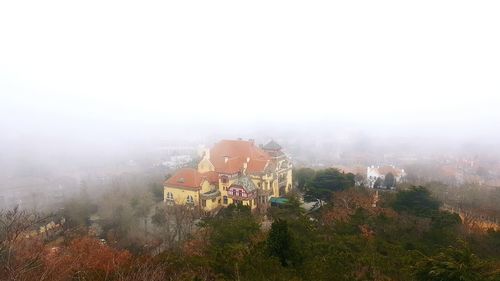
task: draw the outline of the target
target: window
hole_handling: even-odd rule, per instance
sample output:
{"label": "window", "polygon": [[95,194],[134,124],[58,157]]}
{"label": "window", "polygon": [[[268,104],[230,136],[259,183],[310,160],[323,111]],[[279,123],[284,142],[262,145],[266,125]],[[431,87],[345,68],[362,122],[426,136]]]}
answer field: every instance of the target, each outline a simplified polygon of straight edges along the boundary
{"label": "window", "polygon": [[202,207],[206,207],[206,200],[202,200]]}
{"label": "window", "polygon": [[236,190],[233,189],[233,196],[236,196]]}
{"label": "window", "polygon": [[222,176],[221,179],[222,184],[223,183],[227,183],[228,181],[228,177],[226,176]]}
{"label": "window", "polygon": [[238,192],[240,197],[242,197],[242,191],[240,189],[239,192]]}
{"label": "window", "polygon": [[167,192],[166,197],[167,200],[173,200],[173,194],[171,192]]}
{"label": "window", "polygon": [[188,204],[194,204],[194,201],[192,196],[188,195],[186,201]]}
{"label": "window", "polygon": [[228,204],[228,200],[227,196],[223,196],[223,204]]}

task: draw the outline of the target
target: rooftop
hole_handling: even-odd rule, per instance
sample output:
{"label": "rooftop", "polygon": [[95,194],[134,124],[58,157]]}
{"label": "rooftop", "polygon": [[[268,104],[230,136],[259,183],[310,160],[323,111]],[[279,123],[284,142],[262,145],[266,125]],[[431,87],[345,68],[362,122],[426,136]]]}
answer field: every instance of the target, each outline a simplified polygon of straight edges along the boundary
{"label": "rooftop", "polygon": [[244,163],[247,163],[247,172],[251,173],[264,171],[267,161],[271,159],[269,155],[263,150],[256,146],[253,141],[237,140],[222,140],[214,145],[214,146],[210,151],[210,161],[214,166],[216,172],[229,174],[236,173],[242,170],[244,166]]}
{"label": "rooftop", "polygon": [[262,147],[266,150],[272,150],[277,151],[282,149],[282,147],[277,143],[273,140],[272,140],[265,145]]}
{"label": "rooftop", "polygon": [[257,189],[255,185],[251,179],[248,177],[244,176],[237,179],[237,181],[231,186],[240,186],[248,193],[250,193],[256,190]]}

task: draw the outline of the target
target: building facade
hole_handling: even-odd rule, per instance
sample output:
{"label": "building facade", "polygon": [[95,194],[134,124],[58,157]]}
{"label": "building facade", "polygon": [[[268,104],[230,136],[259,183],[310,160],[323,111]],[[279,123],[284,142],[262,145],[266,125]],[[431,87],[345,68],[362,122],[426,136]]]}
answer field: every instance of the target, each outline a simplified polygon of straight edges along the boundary
{"label": "building facade", "polygon": [[187,204],[206,212],[211,212],[221,207],[236,203],[247,205],[253,210],[259,207],[267,207],[270,198],[283,196],[292,189],[292,165],[290,159],[282,150],[281,146],[272,141],[263,146],[256,146],[253,140],[222,140],[209,149],[205,150],[197,168],[186,168],[180,169],[164,183],[164,200],[166,204]]}
{"label": "building facade", "polygon": [[[367,167],[367,171],[366,178],[369,188],[374,188],[377,179],[385,180],[386,175],[390,173],[394,176],[395,183],[404,182],[406,177],[406,173],[404,169],[400,169],[392,165],[386,166],[371,166]],[[394,189],[394,186],[389,186],[384,188]]]}

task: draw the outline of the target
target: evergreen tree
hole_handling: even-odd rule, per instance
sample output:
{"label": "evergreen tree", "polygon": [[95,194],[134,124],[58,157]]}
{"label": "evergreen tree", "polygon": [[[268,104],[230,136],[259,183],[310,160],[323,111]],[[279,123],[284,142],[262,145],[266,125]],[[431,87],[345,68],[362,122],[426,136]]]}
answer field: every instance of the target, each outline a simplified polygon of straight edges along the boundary
{"label": "evergreen tree", "polygon": [[418,186],[420,187],[413,187],[408,190],[401,191],[397,193],[396,197],[392,205],[395,210],[399,212],[405,212],[414,215],[422,217],[431,217],[438,211],[440,203],[436,199],[432,198],[430,192],[424,187]]}
{"label": "evergreen tree", "polygon": [[273,222],[267,241],[268,248],[270,255],[278,258],[283,266],[289,265],[289,260],[288,260],[291,255],[292,239],[288,229],[287,220],[278,220]]}
{"label": "evergreen tree", "polygon": [[328,169],[320,170],[316,172],[313,178],[310,183],[306,188],[305,199],[310,202],[318,200],[325,201],[329,201],[333,192],[337,191],[341,191],[354,186],[355,182],[354,179],[354,175],[351,173],[345,174],[334,168],[330,168]]}
{"label": "evergreen tree", "polygon": [[454,281],[458,280],[463,281],[478,281],[487,280],[485,272],[486,267],[485,263],[472,253],[468,247],[458,248],[450,247],[434,256],[425,258],[415,266],[415,276],[418,281]]}
{"label": "evergreen tree", "polygon": [[396,181],[394,175],[390,172],[386,174],[384,180],[384,184],[386,188],[390,188],[395,186],[396,185]]}

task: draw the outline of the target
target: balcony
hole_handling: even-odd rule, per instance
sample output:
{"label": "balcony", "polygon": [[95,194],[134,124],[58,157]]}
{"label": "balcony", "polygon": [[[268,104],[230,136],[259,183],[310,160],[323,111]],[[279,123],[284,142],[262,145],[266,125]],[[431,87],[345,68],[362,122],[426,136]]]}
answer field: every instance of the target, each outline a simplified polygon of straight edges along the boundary
{"label": "balcony", "polygon": [[255,192],[254,192],[247,194],[247,196],[240,196],[239,193],[235,194],[231,193],[228,192],[228,197],[234,200],[242,201],[243,200],[251,200],[255,198],[256,196]]}
{"label": "balcony", "polygon": [[214,199],[220,196],[221,194],[219,190],[217,189],[204,193],[203,193],[200,195],[201,199],[208,200]]}

